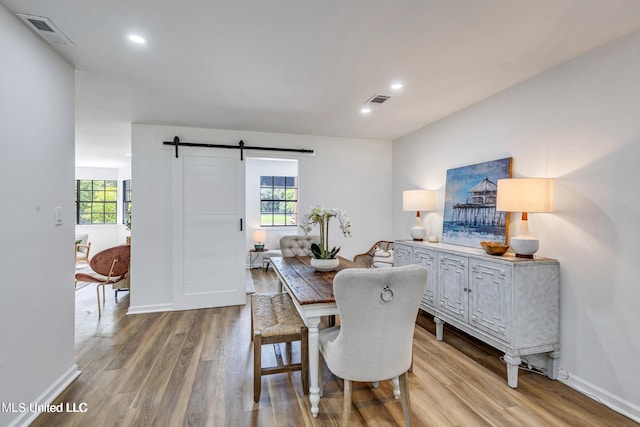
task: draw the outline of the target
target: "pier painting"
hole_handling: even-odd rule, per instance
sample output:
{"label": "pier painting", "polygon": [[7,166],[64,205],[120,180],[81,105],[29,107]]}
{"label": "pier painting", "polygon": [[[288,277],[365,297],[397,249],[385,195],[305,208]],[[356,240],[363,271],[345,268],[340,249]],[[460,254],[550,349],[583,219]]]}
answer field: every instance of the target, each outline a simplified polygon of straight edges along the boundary
{"label": "pier painting", "polygon": [[492,241],[506,243],[507,237],[508,216],[506,212],[496,211],[497,185],[497,179],[511,178],[511,157],[447,170],[442,242],[447,243],[480,248],[480,241]]}

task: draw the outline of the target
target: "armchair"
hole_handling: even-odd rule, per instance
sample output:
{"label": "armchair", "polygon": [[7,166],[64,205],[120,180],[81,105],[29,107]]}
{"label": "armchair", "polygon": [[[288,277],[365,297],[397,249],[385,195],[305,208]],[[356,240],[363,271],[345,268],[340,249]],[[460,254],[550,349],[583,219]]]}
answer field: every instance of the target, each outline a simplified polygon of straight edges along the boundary
{"label": "armchair", "polygon": [[365,268],[368,268],[374,266],[374,257],[376,250],[388,251],[393,250],[393,242],[381,240],[375,243],[367,252],[360,254],[354,255],[353,261],[358,264]]}
{"label": "armchair", "polygon": [[124,285],[117,287],[120,290],[126,288],[128,291],[128,281],[125,280],[128,273],[130,260],[130,245],[121,245],[115,247],[109,248],[99,252],[90,260],[90,266],[93,271],[90,273],[76,273],[75,278],[76,282],[84,282],[97,283],[97,296],[99,317],[101,317],[100,286],[102,286],[102,302],[104,305],[105,297],[105,286],[111,284],[115,289],[117,283],[123,281]]}
{"label": "armchair", "polygon": [[91,243],[92,242],[88,242],[88,234],[77,234],[75,240],[75,260],[76,264],[81,261],[89,263]]}

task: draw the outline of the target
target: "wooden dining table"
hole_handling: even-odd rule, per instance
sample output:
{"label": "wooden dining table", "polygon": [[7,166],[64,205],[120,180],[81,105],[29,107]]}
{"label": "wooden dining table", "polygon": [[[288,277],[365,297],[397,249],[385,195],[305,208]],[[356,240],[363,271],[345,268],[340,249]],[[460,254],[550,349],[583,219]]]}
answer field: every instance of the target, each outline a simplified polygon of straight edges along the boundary
{"label": "wooden dining table", "polygon": [[338,268],[334,271],[320,272],[310,266],[310,257],[272,257],[271,261],[282,289],[290,294],[293,302],[308,328],[309,371],[310,379],[310,387],[309,392],[312,416],[316,417],[318,413],[320,397],[319,380],[319,338],[318,333],[321,316],[332,316],[338,313],[335,298],[333,292],[333,279],[339,271],[350,268],[361,268],[361,265],[338,256],[340,262]]}

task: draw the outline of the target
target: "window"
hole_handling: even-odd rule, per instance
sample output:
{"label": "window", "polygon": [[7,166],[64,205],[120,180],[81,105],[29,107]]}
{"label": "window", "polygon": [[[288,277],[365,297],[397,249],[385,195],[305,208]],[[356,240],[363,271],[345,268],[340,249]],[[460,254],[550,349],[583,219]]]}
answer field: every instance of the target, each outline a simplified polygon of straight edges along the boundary
{"label": "window", "polygon": [[125,179],[122,183],[122,223],[128,227],[126,228],[131,228],[131,179]]}
{"label": "window", "polygon": [[117,181],[113,180],[76,180],[75,203],[76,201],[76,224],[117,224]]}
{"label": "window", "polygon": [[297,181],[297,177],[275,176],[260,176],[260,225],[265,227],[274,226],[297,226],[297,202],[298,196]]}

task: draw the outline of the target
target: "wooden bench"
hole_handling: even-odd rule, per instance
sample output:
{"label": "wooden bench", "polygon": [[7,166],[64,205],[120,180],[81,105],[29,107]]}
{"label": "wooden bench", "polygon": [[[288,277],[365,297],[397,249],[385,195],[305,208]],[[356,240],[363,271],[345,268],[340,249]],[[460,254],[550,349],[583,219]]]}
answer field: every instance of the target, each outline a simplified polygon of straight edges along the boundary
{"label": "wooden bench", "polygon": [[[309,387],[308,362],[308,333],[307,328],[298,313],[289,295],[285,292],[269,294],[255,294],[251,296],[251,303],[252,317],[251,321],[252,333],[252,339],[254,347],[254,402],[260,401],[262,375],[294,371],[301,371],[303,394],[308,394]],[[276,352],[278,366],[262,367],[261,356],[261,348],[263,344],[275,344],[277,343],[286,343],[286,354],[287,364],[283,363],[281,356]],[[292,363],[291,346],[292,341],[300,341],[300,363]]]}

